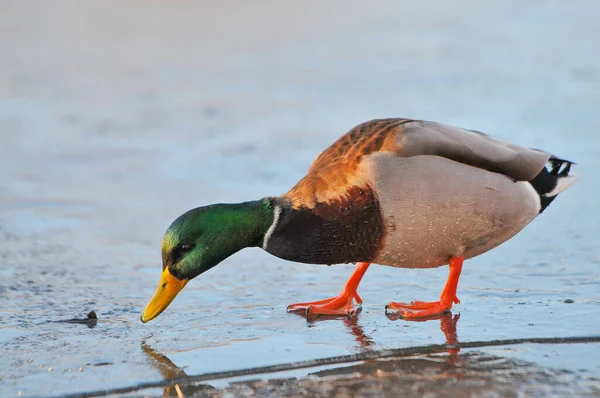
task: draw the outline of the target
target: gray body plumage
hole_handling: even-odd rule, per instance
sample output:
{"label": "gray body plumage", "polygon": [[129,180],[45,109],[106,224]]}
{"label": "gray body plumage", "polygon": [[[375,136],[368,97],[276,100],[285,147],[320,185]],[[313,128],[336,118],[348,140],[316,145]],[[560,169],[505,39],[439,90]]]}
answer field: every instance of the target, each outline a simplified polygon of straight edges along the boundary
{"label": "gray body plumage", "polygon": [[480,133],[456,128],[436,123],[415,121],[404,125],[396,136],[398,152],[377,152],[365,158],[361,165],[377,193],[387,230],[386,236],[375,263],[397,267],[430,268],[447,264],[451,256],[470,258],[486,252],[514,236],[540,213],[540,196],[529,182],[540,173],[552,155],[501,141]]}

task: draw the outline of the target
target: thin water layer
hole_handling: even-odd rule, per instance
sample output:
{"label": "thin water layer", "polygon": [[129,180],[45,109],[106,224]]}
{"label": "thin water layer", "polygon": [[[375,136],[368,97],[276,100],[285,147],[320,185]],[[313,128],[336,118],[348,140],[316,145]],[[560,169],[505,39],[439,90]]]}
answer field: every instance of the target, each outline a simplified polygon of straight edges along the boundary
{"label": "thin water layer", "polygon": [[[467,396],[501,396],[506,397],[551,395],[556,396],[600,396],[600,379],[586,373],[544,368],[534,363],[512,359],[512,353],[505,357],[474,350],[465,350],[461,354],[451,349],[452,353],[421,355],[414,355],[409,357],[377,359],[360,363],[308,371],[307,375],[296,377],[289,372],[272,375],[263,375],[227,380],[223,383],[217,381],[197,382],[180,377],[162,389],[156,387],[135,389],[131,394],[162,392],[162,396],[177,396],[181,394],[186,397],[245,396],[277,397],[284,396],[312,396],[319,397],[342,396],[365,397],[393,397],[402,396],[411,397],[434,396],[446,397]],[[561,353],[566,357],[570,357],[571,351]],[[532,348],[528,347],[518,351],[526,351]],[[511,346],[503,350],[515,350]],[[547,346],[540,351],[547,352]]]}
{"label": "thin water layer", "polygon": [[[190,283],[163,315],[145,325],[138,316],[159,283],[161,235],[173,219],[190,208],[211,203],[243,201],[283,193],[302,177],[317,154],[354,125],[369,119],[392,116],[435,120],[486,132],[506,140],[550,151],[575,162],[582,178],[518,236],[497,249],[465,263],[453,316],[461,314],[455,330],[459,342],[520,338],[596,336],[600,330],[600,277],[598,156],[600,91],[598,7],[594,1],[573,4],[508,1],[496,4],[467,1],[444,4],[382,1],[378,7],[344,2],[344,19],[338,12],[343,3],[257,4],[82,3],[67,1],[36,7],[16,2],[4,5],[0,16],[0,257],[0,396],[51,396],[113,389],[165,380],[165,367],[156,363],[156,355],[164,356],[188,376],[388,349],[447,343],[439,321],[411,322],[385,317],[384,307],[389,301],[432,300],[440,294],[448,269],[416,270],[371,267],[358,290],[365,303],[359,316],[351,319],[307,319],[284,311],[289,303],[321,299],[338,293],[353,268],[349,265],[327,267],[288,263],[254,248],[242,251]],[[597,343],[578,346],[505,349],[479,348],[474,357],[499,357],[511,367],[523,360],[538,372],[569,372],[587,381],[599,377]],[[561,391],[587,392],[570,377]],[[91,310],[97,314],[96,322],[62,322],[86,317]],[[486,385],[502,387],[504,378],[493,374]],[[555,382],[533,379],[532,390]],[[229,388],[228,380],[209,383],[213,388]],[[302,380],[312,369],[286,376]],[[448,377],[457,370],[437,370]],[[424,388],[437,386],[430,379]]]}

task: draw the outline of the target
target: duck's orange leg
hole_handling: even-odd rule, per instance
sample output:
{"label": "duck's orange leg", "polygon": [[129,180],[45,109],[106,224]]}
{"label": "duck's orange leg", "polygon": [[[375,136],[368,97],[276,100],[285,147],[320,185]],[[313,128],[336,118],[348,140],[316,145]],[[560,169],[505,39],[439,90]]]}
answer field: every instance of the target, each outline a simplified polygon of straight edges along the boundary
{"label": "duck's orange leg", "polygon": [[464,257],[452,257],[449,262],[450,273],[448,279],[440,297],[440,301],[432,302],[426,302],[414,301],[411,303],[405,303],[391,302],[386,307],[386,312],[389,310],[398,312],[400,316],[406,319],[425,317],[439,314],[448,311],[452,308],[453,303],[457,304],[460,302],[456,295],[458,283],[462,268]]}
{"label": "duck's orange leg", "polygon": [[339,315],[353,315],[356,311],[353,303],[354,299],[360,307],[362,300],[356,291],[363,276],[371,263],[362,262],[357,264],[356,269],[347,281],[343,290],[338,296],[320,301],[299,303],[292,304],[287,307],[287,312],[302,311],[306,311],[306,314]]}

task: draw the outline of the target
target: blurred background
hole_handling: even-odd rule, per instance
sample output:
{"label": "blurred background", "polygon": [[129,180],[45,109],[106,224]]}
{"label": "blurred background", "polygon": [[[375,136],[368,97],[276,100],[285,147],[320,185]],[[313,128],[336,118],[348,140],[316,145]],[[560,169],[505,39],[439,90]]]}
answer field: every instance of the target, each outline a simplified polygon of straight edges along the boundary
{"label": "blurred background", "polygon": [[[600,165],[600,5],[595,1],[410,1],[196,2],[127,1],[85,2],[81,1],[0,1],[0,396],[55,395],[132,385],[165,377],[148,350],[156,350],[190,375],[388,348],[446,342],[438,321],[419,323],[388,320],[383,309],[387,301],[437,298],[448,270],[404,270],[379,267],[371,268],[359,290],[366,304],[353,324],[339,320],[309,322],[284,310],[292,302],[325,298],[337,293],[352,270],[350,266],[318,267],[288,263],[255,249],[243,251],[193,282],[159,319],[143,326],[138,315],[154,291],[160,274],[160,244],[164,230],[174,218],[190,208],[211,203],[244,201],[284,193],[304,175],[313,159],[334,140],[360,122],[381,117],[404,117],[438,121],[484,132],[526,146],[540,148],[577,162],[582,179],[521,234],[501,247],[466,263],[461,281],[458,332],[459,341],[507,338],[597,335],[600,325],[599,169]],[[577,371],[578,379],[566,386],[582,392],[600,378],[598,343],[565,348],[530,346],[495,351],[496,355],[530,361],[544,368]],[[92,309],[99,315],[93,326],[55,321],[85,316]]]}

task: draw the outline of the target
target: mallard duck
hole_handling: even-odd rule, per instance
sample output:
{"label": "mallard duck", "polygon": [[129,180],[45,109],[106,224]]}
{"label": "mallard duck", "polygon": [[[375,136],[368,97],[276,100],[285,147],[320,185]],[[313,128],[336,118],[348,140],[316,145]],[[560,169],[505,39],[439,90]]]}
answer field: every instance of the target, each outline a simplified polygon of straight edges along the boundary
{"label": "mallard duck", "polygon": [[146,322],[161,314],[190,280],[209,270],[233,254],[246,247],[259,247],[277,257],[296,262],[314,264],[356,263],[356,267],[339,296],[323,300],[291,304],[287,310],[330,315],[352,315],[362,300],[357,292],[358,285],[371,263],[403,268],[433,268],[449,264],[449,276],[438,302],[390,302],[385,309],[406,318],[426,317],[449,311],[454,303],[458,303],[457,288],[464,260],[480,255],[510,239],[547,208],[557,195],[573,184],[578,177],[570,171],[573,163],[537,149],[530,149],[496,139],[477,131],[462,129],[434,122],[404,119],[380,119],[360,124],[341,137],[314,161],[307,174],[287,194],[236,204],[215,204],[190,210],[179,217],[168,227],[162,242],[162,274],[157,291],[141,315],[142,322]]}

